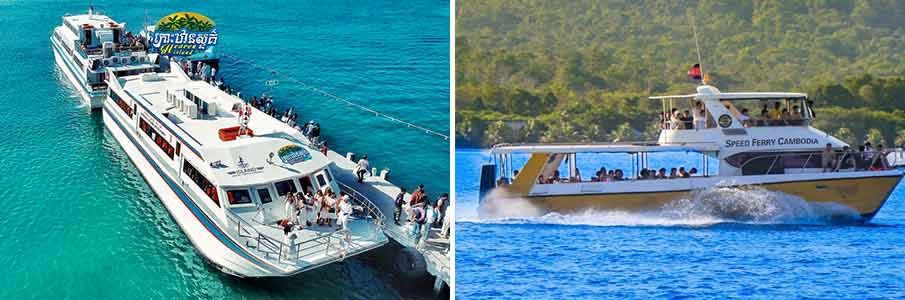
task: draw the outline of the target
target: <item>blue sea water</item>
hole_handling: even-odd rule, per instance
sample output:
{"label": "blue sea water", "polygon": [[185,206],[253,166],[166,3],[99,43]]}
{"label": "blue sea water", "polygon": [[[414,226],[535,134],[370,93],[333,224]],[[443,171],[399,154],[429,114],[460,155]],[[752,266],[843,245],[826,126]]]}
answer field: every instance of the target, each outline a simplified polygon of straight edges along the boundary
{"label": "blue sea water", "polygon": [[[64,13],[84,13],[88,1],[0,1],[0,76],[0,99],[6,108],[0,111],[0,167],[0,204],[0,264],[5,278],[0,282],[0,299],[389,299],[430,296],[430,283],[413,285],[397,279],[379,254],[369,254],[286,279],[260,280],[238,280],[212,269],[199,256],[102,123],[100,113],[87,110],[55,66],[48,37]],[[443,132],[449,132],[449,1],[406,2],[378,0],[374,1],[90,1],[96,9],[112,16],[135,32],[140,29],[146,11],[152,22],[174,11],[195,11],[215,20],[221,37],[218,51],[283,72],[316,87],[414,123]],[[449,191],[449,142],[367,115],[305,90],[282,77],[273,94],[278,106],[300,108],[301,119],[318,119],[332,149],[369,155],[372,166],[392,169],[391,178],[395,183],[411,187],[423,182],[433,194]],[[264,91],[263,81],[271,74],[225,59],[221,71],[229,84],[250,95]]]}
{"label": "blue sea water", "polygon": [[[905,297],[905,187],[901,183],[877,216],[867,225],[838,220],[846,212],[802,202],[796,198],[760,190],[744,191],[715,189],[685,200],[693,205],[677,205],[675,209],[644,213],[625,213],[593,211],[569,215],[518,216],[519,210],[505,217],[482,218],[477,215],[480,166],[490,158],[485,149],[456,149],[456,299],[860,299],[892,299]],[[722,201],[736,208],[731,215],[704,209],[708,201]],[[578,158],[579,165],[598,166],[619,164],[614,160],[595,160]],[[651,163],[665,165],[676,160],[675,154],[669,159],[652,155]],[[701,162],[692,156],[681,163],[687,167]]]}

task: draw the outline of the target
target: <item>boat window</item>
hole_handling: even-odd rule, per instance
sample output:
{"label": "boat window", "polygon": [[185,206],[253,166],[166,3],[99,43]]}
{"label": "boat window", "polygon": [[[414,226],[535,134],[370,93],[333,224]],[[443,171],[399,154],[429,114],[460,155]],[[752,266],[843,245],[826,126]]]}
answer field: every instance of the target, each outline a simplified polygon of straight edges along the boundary
{"label": "boat window", "polygon": [[311,179],[309,176],[304,176],[299,179],[299,181],[301,185],[303,191],[313,191],[317,189],[315,189]]}
{"label": "boat window", "polygon": [[284,196],[288,193],[295,193],[297,192],[296,187],[292,179],[278,182],[275,183],[275,185],[279,196]]}
{"label": "boat window", "polygon": [[249,191],[246,189],[242,189],[238,190],[230,190],[226,192],[228,197],[230,205],[237,204],[246,204],[252,202]]}
{"label": "boat window", "polygon": [[316,178],[317,178],[318,185],[322,187],[326,186],[327,184],[324,177],[322,173],[321,174],[317,174]]}
{"label": "boat window", "polygon": [[272,198],[269,189],[265,188],[258,188],[257,191],[260,202],[265,204],[268,203],[272,202]]}
{"label": "boat window", "polygon": [[118,94],[118,93],[112,91],[112,89],[108,91],[110,91],[110,98],[115,101],[119,108],[127,115],[131,118],[133,117],[134,113],[132,107],[129,106]]}
{"label": "boat window", "polygon": [[328,182],[332,182],[333,180],[332,175],[329,170],[330,169],[324,169],[324,174],[325,172],[326,176]]}
{"label": "boat window", "polygon": [[194,167],[186,160],[184,160],[183,167],[183,173],[185,173],[209,198],[213,200],[215,204],[219,207],[220,205],[216,187],[204,176]]}
{"label": "boat window", "polygon": [[174,158],[175,150],[169,143],[165,138],[164,138],[152,127],[142,118],[139,118],[139,126],[141,130],[145,133],[145,135],[152,139],[157,146],[170,158]]}

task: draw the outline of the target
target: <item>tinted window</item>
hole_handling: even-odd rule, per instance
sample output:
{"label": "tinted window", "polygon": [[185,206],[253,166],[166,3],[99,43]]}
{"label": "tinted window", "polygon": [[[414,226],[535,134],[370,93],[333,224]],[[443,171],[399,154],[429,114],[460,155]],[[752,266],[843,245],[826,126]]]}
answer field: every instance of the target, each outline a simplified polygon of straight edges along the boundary
{"label": "tinted window", "polygon": [[318,184],[322,187],[326,186],[326,182],[324,178],[323,174],[319,174],[316,176]]}
{"label": "tinted window", "polygon": [[252,201],[248,190],[242,189],[244,190],[233,190],[227,191],[228,198],[230,204],[244,204],[251,203]]}
{"label": "tinted window", "polygon": [[295,193],[297,192],[296,187],[293,182],[293,180],[289,179],[291,180],[287,180],[275,183],[276,188],[279,196],[283,196],[290,192]]}
{"label": "tinted window", "polygon": [[307,176],[300,178],[300,183],[303,191],[315,190],[311,178]]}
{"label": "tinted window", "polygon": [[265,189],[258,189],[257,192],[261,203],[268,203],[272,202],[271,194],[270,193],[268,189],[264,188]]}

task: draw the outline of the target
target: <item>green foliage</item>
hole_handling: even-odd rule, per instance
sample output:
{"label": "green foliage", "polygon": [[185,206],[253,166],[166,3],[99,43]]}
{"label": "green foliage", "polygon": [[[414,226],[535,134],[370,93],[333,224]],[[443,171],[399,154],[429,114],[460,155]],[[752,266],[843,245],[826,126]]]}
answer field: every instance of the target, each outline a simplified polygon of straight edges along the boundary
{"label": "green foliage", "polygon": [[167,17],[165,21],[157,25],[157,30],[164,32],[169,31],[178,31],[184,28],[189,31],[200,32],[208,31],[213,28],[213,24],[206,20],[201,20],[190,14],[184,14],[181,16],[176,15]]}
{"label": "green foliage", "polygon": [[881,145],[885,144],[885,139],[883,136],[883,134],[879,129],[875,128],[870,128],[867,133],[866,140],[866,142],[869,142],[876,147],[877,145]]}
{"label": "green foliage", "polygon": [[659,104],[644,98],[654,94],[692,93],[696,84],[687,78],[686,71],[697,60],[691,23],[694,14],[702,49],[704,69],[713,84],[725,91],[779,91],[808,92],[818,108],[816,127],[834,134],[844,126],[852,136],[845,138],[856,143],[865,138],[869,128],[875,128],[889,142],[905,124],[901,111],[905,104],[905,76],[905,51],[905,1],[887,0],[861,1],[831,0],[788,1],[771,0],[759,1],[635,1],[613,0],[575,1],[524,1],[492,0],[461,2],[456,7],[456,134],[458,145],[487,146],[502,137],[483,132],[497,121],[525,121],[529,123],[505,141],[596,141],[634,139],[656,139]]}

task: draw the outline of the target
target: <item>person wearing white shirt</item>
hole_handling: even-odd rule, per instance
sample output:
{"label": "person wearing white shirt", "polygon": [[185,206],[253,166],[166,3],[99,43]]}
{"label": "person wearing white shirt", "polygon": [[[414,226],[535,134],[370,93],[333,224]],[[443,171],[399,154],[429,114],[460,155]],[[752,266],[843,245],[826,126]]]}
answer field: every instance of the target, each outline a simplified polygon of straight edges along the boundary
{"label": "person wearing white shirt", "polygon": [[374,175],[371,173],[369,163],[367,159],[369,157],[365,154],[358,162],[355,168],[355,173],[358,178],[358,182],[361,183],[363,182],[363,176],[365,172],[369,173],[370,177]]}
{"label": "person wearing white shirt", "polygon": [[350,202],[349,197],[350,196],[341,191],[339,201],[338,207],[339,205],[338,213],[337,222],[340,227],[344,230],[348,230],[348,220],[353,210],[352,204]]}
{"label": "person wearing white shirt", "polygon": [[694,129],[704,129],[706,126],[706,113],[704,108],[702,102],[698,101],[695,105],[695,107],[693,110],[693,115]]}

